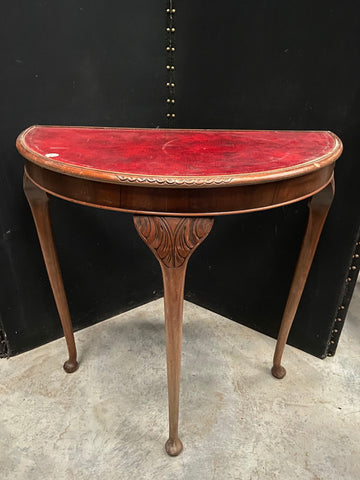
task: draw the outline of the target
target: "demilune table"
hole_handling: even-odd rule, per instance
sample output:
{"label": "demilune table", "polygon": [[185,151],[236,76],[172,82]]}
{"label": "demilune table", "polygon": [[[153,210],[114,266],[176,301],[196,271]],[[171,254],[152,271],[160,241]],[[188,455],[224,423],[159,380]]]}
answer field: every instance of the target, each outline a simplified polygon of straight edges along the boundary
{"label": "demilune table", "polygon": [[163,275],[164,292],[169,411],[169,438],[165,446],[168,455],[178,455],[183,448],[178,433],[179,396],[184,283],[187,263],[192,253],[209,234],[216,216],[268,209],[309,198],[309,217],[300,253],[282,320],[275,350],[272,373],[277,378],[282,379],[286,372],[281,363],[282,355],[303,290],[323,226],[334,195],[334,165],[342,150],[342,143],[334,133],[323,131],[247,131],[110,128],[88,127],[33,126],[20,134],[17,140],[17,149],[26,159],[24,178],[24,190],[31,208],[50,282],[66,339],[69,356],[63,367],[67,373],[74,372],[78,367],[73,331],[51,226],[49,208],[49,194],[74,202],[99,208],[133,213],[137,232],[159,261]]}

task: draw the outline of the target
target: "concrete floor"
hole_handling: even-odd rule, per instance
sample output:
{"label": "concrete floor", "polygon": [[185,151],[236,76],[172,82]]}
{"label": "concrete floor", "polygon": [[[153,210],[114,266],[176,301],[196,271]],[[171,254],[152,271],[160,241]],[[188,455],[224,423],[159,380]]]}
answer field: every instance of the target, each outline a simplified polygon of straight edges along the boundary
{"label": "concrete floor", "polygon": [[151,479],[158,480],[257,479],[345,480],[360,479],[360,289],[358,284],[336,356],[324,361],[287,346],[284,361],[288,374],[281,382],[269,375],[275,341],[189,303],[185,303],[185,311],[180,416],[180,436],[185,447],[179,457],[169,458],[162,447],[167,438],[167,400],[162,299],[76,333],[81,368],[71,376],[62,371],[62,363],[66,356],[64,340],[59,340],[17,357],[0,361],[0,399],[1,403],[0,430],[0,479],[26,480]]}

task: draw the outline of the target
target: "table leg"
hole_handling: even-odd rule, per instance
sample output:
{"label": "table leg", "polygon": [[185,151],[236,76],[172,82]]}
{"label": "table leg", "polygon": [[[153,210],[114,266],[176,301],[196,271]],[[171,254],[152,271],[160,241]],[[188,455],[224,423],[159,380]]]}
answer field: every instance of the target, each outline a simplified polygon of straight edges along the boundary
{"label": "table leg", "polygon": [[60,268],[54,241],[50,218],[49,203],[49,198],[46,192],[37,187],[28,177],[25,172],[24,176],[23,185],[25,194],[30,206],[34,220],[45,264],[53,293],[65,336],[69,355],[69,359],[64,364],[64,370],[68,373],[74,372],[78,367],[76,348],[71,320]]}
{"label": "table leg", "polygon": [[306,229],[295,271],[286,305],[281,324],[278,337],[273,361],[272,374],[275,378],[282,379],[286,374],[286,369],[280,364],[285,346],[304,288],[324,224],[334,196],[334,179],[325,188],[311,198],[309,202],[309,215]]}
{"label": "table leg", "polygon": [[169,438],[165,446],[167,453],[172,456],[178,455],[182,449],[182,443],[178,436],[179,397],[180,381],[183,302],[185,277],[187,263],[192,253],[210,232],[214,219],[205,217],[165,217],[138,215],[134,215],[135,226],[140,236],[153,252],[160,264],[163,276],[167,359],[168,392],[169,408]]}

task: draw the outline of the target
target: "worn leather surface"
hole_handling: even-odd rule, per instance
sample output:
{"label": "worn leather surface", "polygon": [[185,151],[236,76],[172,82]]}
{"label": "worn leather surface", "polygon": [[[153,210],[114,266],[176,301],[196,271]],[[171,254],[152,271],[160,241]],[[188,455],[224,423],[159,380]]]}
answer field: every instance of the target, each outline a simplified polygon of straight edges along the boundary
{"label": "worn leather surface", "polygon": [[338,145],[336,140],[327,132],[279,131],[209,131],[193,130],[89,128],[36,126],[29,130],[23,140],[29,150],[54,162],[54,166],[58,162],[60,171],[62,163],[93,169],[120,173],[169,176],[186,176],[237,175],[286,169],[317,161],[334,151]]}

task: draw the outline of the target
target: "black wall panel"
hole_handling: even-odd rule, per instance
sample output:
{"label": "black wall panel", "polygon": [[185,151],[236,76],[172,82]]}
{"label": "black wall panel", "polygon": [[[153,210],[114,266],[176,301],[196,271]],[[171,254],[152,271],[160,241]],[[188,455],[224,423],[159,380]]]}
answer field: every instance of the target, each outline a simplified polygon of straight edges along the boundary
{"label": "black wall panel", "polygon": [[[32,124],[106,125],[156,127],[165,119],[164,84],[166,76],[163,59],[164,37],[163,1],[137,0],[130,2],[65,0],[61,1],[17,0],[3,5],[0,21],[0,115],[0,223],[1,227],[0,254],[1,315],[12,355],[62,335],[29,208],[22,191],[23,159],[16,153],[15,140],[21,130]],[[137,236],[130,216],[83,207],[54,199],[52,205],[55,235],[71,312],[75,329],[85,326],[156,297],[161,286],[160,272],[155,261]]]}
{"label": "black wall panel", "polygon": [[[285,1],[229,1],[223,5],[210,1],[204,9],[202,4],[183,0],[176,13],[177,47],[176,69],[177,75],[177,127],[208,128],[332,130],[342,138],[345,148],[336,168],[336,191],[335,200],[327,221],[306,289],[290,337],[290,343],[318,356],[326,356],[335,319],[341,303],[359,225],[359,183],[360,171],[359,152],[360,20],[360,7],[356,2],[318,1],[291,2]],[[211,236],[190,266],[191,272],[188,283],[188,298],[244,324],[274,336],[276,336],[299,248],[299,241],[306,219],[306,205],[300,204],[260,213],[219,219]],[[351,276],[353,284],[357,272],[352,271]]]}

